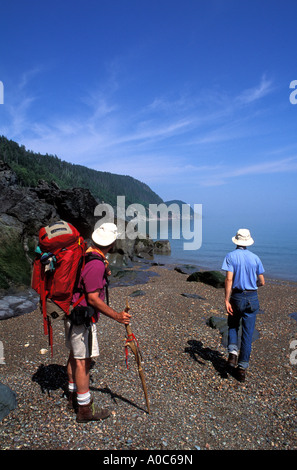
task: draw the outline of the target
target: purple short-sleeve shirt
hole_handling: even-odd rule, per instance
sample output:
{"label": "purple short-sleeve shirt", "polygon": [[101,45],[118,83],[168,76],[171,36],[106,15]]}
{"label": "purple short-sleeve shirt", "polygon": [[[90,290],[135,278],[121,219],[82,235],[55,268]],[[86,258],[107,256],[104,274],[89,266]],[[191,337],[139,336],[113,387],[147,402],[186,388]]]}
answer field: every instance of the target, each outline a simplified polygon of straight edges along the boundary
{"label": "purple short-sleeve shirt", "polygon": [[[86,293],[91,293],[99,290],[99,296],[101,300],[105,301],[105,294],[104,289],[106,282],[104,277],[105,271],[105,266],[103,262],[99,260],[92,260],[86,264],[81,274],[78,286],[79,289]],[[79,299],[82,294],[80,292],[74,294],[72,301],[74,303]],[[85,298],[78,304],[82,306],[88,305]],[[99,311],[97,311],[97,320],[99,316]]]}

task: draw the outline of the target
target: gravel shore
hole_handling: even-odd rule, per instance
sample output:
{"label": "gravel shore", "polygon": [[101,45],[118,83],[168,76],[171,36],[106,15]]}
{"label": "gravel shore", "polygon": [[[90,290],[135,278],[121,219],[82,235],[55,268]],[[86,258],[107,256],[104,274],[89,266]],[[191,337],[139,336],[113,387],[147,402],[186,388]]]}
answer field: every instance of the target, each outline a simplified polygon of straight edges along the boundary
{"label": "gravel shore", "polygon": [[[291,315],[296,309],[297,283],[266,279],[266,285],[258,291],[262,311],[257,317],[256,328],[259,334],[253,345],[250,365],[245,383],[240,383],[226,371],[227,354],[220,331],[207,325],[209,317],[225,317],[223,289],[218,289],[198,282],[187,282],[187,276],[169,267],[154,266],[147,269],[157,274],[143,284],[110,288],[110,304],[117,310],[122,310],[128,297],[133,317],[131,325],[142,352],[151,411],[149,415],[132,351],[128,357],[128,370],[125,361],[125,327],[101,315],[98,325],[100,356],[93,364],[91,375],[91,389],[95,402],[111,410],[111,415],[106,421],[77,424],[75,414],[67,410],[63,389],[65,382],[65,366],[68,354],[64,344],[64,330],[62,321],[54,322],[54,357],[51,356],[46,337],[43,333],[42,319],[39,311],[0,321],[0,340],[4,346],[5,363],[0,365],[0,381],[17,393],[17,407],[0,422],[0,450],[144,450],[157,451],[242,450],[293,450],[297,448],[297,405],[296,390],[297,368],[292,341],[297,340],[297,323]],[[48,349],[44,355],[39,352],[43,349]]]}

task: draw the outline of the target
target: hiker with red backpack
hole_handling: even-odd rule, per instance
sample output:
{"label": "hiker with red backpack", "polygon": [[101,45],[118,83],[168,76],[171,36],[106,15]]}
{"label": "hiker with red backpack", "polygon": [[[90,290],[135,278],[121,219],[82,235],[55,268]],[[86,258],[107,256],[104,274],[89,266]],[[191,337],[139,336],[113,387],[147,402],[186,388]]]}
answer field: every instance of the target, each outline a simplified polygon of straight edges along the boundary
{"label": "hiker with red backpack", "polygon": [[[81,273],[76,292],[73,297],[73,305],[77,305],[72,311],[69,317],[66,317],[65,322],[66,345],[70,350],[67,368],[69,383],[69,407],[77,408],[77,422],[84,422],[108,418],[110,412],[105,409],[96,411],[89,389],[91,359],[99,355],[96,325],[101,313],[123,324],[129,324],[131,316],[127,311],[118,312],[112,309],[105,301],[105,288],[108,282],[107,277],[110,273],[106,256],[114,244],[117,237],[117,227],[110,223],[105,223],[92,233],[92,245],[86,252],[86,263]],[[90,331],[83,325],[72,319],[73,313],[77,310],[85,313],[87,308],[88,316],[91,316]],[[78,304],[77,301],[81,298],[81,293],[83,297]]]}
{"label": "hiker with red backpack", "polygon": [[40,303],[43,319],[44,333],[49,336],[49,342],[53,356],[53,344],[52,321],[59,317],[65,320],[65,331],[66,345],[70,350],[67,366],[69,385],[68,407],[73,408],[77,411],[77,422],[85,422],[108,418],[109,410],[96,411],[89,389],[91,359],[99,355],[96,324],[101,313],[123,324],[128,325],[130,321],[131,316],[127,311],[117,312],[108,305],[108,276],[110,272],[106,256],[115,243],[117,236],[117,226],[111,223],[104,223],[92,233],[92,246],[86,250],[86,243],[74,226],[64,221],[58,221],[39,230],[39,243],[36,249],[37,256],[34,262],[32,277],[32,288],[40,294]]}

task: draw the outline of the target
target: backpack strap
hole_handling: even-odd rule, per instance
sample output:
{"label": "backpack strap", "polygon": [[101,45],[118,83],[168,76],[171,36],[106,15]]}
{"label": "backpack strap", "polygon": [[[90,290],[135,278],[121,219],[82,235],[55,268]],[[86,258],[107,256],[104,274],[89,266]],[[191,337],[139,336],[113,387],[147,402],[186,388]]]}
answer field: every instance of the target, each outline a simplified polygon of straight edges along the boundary
{"label": "backpack strap", "polygon": [[99,260],[103,262],[105,266],[104,278],[106,282],[105,285],[106,302],[108,306],[109,304],[109,293],[108,289],[109,281],[108,276],[106,270],[107,265],[108,267],[108,263],[104,255],[99,253],[98,250],[94,251],[90,249],[85,253],[82,264],[79,270],[78,271],[77,280],[76,278],[74,293],[78,293],[78,292],[82,294],[77,301],[73,304],[73,308],[77,306],[85,297],[85,293],[83,287],[79,288],[78,287],[80,276],[83,270],[87,263],[91,262],[93,260]]}
{"label": "backpack strap", "polygon": [[40,297],[42,309],[44,332],[45,335],[48,335],[49,339],[49,344],[51,348],[51,354],[53,357],[53,334],[51,322],[50,318],[47,314],[47,301],[48,291],[46,291],[45,283],[46,285],[45,278],[46,276],[45,269],[42,269],[41,273],[40,286]]}
{"label": "backpack strap", "polygon": [[93,260],[99,260],[103,262],[105,267],[104,276],[105,282],[106,280],[105,286],[106,302],[108,306],[109,304],[109,290],[108,292],[109,281],[106,269],[108,267],[108,263],[107,261],[103,254],[101,255],[97,250],[95,251],[88,251],[86,252],[85,263],[87,263]]}

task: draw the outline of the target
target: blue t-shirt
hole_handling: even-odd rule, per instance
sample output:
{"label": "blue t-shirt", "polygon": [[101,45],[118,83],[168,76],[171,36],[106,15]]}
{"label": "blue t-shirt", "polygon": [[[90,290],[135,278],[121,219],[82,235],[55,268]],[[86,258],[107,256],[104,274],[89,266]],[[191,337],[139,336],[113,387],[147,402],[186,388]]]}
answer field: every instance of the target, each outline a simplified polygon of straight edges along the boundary
{"label": "blue t-shirt", "polygon": [[238,248],[233,251],[227,254],[223,262],[222,270],[229,271],[233,273],[233,288],[244,290],[257,290],[257,279],[259,275],[264,273],[264,269],[261,261],[259,257],[247,249]]}

